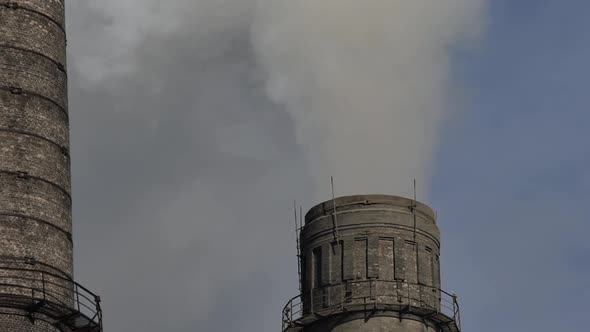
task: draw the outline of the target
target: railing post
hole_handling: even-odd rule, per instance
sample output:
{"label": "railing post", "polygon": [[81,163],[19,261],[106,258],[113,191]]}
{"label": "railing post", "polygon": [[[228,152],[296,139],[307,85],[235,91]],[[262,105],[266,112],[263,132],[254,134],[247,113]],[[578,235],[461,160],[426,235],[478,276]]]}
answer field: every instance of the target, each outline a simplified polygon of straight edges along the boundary
{"label": "railing post", "polygon": [[454,318],[460,330],[461,326],[460,310],[457,297],[458,298],[456,294],[454,294],[452,295],[453,299],[453,304]]}
{"label": "railing post", "polygon": [[79,291],[78,284],[76,283],[74,283],[74,290],[76,295],[76,299],[77,307],[78,312],[80,312],[80,306]]}
{"label": "railing post", "polygon": [[100,321],[102,321],[102,315],[101,304],[101,300],[100,296],[95,295],[95,298],[96,308]]}
{"label": "railing post", "polygon": [[453,319],[456,319],[457,317],[457,295],[455,294],[452,295],[453,301]]}

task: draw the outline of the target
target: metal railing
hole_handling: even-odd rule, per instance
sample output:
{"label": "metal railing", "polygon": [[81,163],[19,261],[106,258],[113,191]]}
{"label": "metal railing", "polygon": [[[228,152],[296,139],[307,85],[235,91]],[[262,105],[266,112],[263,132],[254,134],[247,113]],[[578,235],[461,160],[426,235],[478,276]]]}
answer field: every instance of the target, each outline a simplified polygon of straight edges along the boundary
{"label": "metal railing", "polygon": [[372,310],[378,310],[410,313],[422,317],[427,317],[441,324],[454,324],[454,330],[460,331],[460,309],[456,295],[448,293],[441,289],[425,285],[405,282],[374,279],[362,280],[346,281],[341,284],[323,286],[318,288],[312,289],[289,300],[282,312],[282,332],[291,327],[299,326],[306,322],[312,321],[320,317],[349,311]]}
{"label": "metal railing", "polygon": [[100,297],[61,273],[46,265],[30,259],[0,259],[0,307],[24,310],[32,321],[40,319],[50,322],[57,326],[62,325],[74,331],[80,330],[98,332],[102,331],[102,312],[100,304]]}

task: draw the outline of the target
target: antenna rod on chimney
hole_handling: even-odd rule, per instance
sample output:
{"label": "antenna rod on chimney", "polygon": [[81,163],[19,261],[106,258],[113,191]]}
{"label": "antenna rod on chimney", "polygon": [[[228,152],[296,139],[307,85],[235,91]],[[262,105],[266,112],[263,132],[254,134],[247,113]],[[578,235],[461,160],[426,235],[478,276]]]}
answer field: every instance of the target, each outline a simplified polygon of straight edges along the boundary
{"label": "antenna rod on chimney", "polygon": [[334,178],[335,177],[331,176],[331,183],[332,195],[333,209],[333,213],[334,233],[334,240],[337,240],[338,238],[338,224],[337,217],[336,204],[334,186]]}

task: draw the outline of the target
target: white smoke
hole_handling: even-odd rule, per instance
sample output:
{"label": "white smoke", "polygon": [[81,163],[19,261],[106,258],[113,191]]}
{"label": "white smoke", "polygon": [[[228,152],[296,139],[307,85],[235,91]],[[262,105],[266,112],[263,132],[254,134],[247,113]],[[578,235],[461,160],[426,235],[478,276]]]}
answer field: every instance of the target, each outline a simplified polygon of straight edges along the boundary
{"label": "white smoke", "polygon": [[330,175],[337,179],[337,194],[368,193],[411,194],[411,179],[418,179],[422,189],[427,189],[430,178],[433,153],[438,141],[438,128],[448,108],[447,97],[452,84],[449,74],[449,47],[479,31],[485,0],[258,0],[253,36],[258,58],[268,75],[268,94],[276,102],[286,105],[296,121],[298,139],[307,152],[310,168],[318,185],[317,191],[324,199],[329,190]]}
{"label": "white smoke", "polygon": [[201,51],[207,54],[211,39],[222,39],[250,28],[257,61],[267,75],[266,90],[269,98],[289,109],[295,122],[298,141],[306,152],[310,172],[316,180],[318,199],[325,198],[329,192],[330,175],[336,178],[337,194],[376,193],[411,194],[411,180],[417,178],[422,195],[428,191],[434,152],[437,145],[439,127],[449,109],[448,97],[454,85],[449,75],[449,48],[479,33],[486,0],[187,0],[163,1],[147,0],[102,0],[89,3],[113,22],[104,33],[102,43],[95,40],[78,51],[90,53],[78,63],[86,72],[94,68],[91,80],[95,81],[109,74],[121,74],[134,69],[133,50],[143,39],[172,37],[176,33],[190,31],[194,34],[194,43],[202,45]]}
{"label": "white smoke", "polygon": [[[191,33],[194,43],[201,53],[195,55],[195,64],[204,58],[204,54],[215,52],[208,49],[214,40],[223,45],[223,39],[236,32],[240,32],[252,22],[250,13],[254,8],[253,0],[171,0],[167,1],[155,0],[87,0],[89,1],[68,5],[73,6],[87,6],[86,11],[93,11],[96,16],[107,22],[106,27],[101,26],[101,31],[88,32],[92,37],[70,45],[71,52],[76,55],[76,67],[85,74],[88,81],[98,83],[112,76],[123,76],[139,69],[136,62],[136,51],[144,43],[155,40],[159,41],[167,39],[173,40],[180,34]],[[175,50],[186,48],[181,45],[170,45],[172,57]],[[67,22],[81,18],[69,14]],[[84,26],[83,22],[75,25]],[[89,30],[97,27],[89,26]]]}
{"label": "white smoke", "polygon": [[[70,69],[73,128],[79,128],[75,142],[80,188],[87,187],[86,208],[80,211],[77,225],[102,231],[102,237],[90,231],[81,249],[90,245],[110,254],[76,265],[92,271],[89,285],[103,285],[110,310],[109,321],[121,330],[170,331],[220,330],[271,331],[276,328],[276,311],[291,294],[284,281],[291,278],[295,287],[296,271],[287,271],[293,250],[289,207],[293,192],[307,191],[320,197],[305,197],[310,204],[329,195],[329,175],[335,176],[337,194],[379,192],[409,195],[413,177],[426,188],[438,137],[437,130],[448,110],[446,96],[454,85],[449,75],[449,48],[478,29],[484,0],[92,0],[68,2]],[[244,311],[222,321],[214,315],[242,302],[253,311],[245,318]],[[299,169],[303,157],[316,181],[318,188],[308,188],[306,174]],[[231,294],[235,289],[250,291],[261,300],[252,306],[250,293]],[[305,157],[293,146],[292,123]],[[294,121],[282,115],[285,107]]]}

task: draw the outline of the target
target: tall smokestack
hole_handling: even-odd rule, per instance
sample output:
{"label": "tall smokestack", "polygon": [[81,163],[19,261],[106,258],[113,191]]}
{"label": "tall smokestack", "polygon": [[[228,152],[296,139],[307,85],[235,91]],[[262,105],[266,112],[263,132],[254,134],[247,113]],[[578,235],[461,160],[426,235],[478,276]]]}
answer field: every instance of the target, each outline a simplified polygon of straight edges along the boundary
{"label": "tall smokestack", "polygon": [[300,233],[300,244],[301,294],[289,301],[283,310],[282,332],[334,332],[357,331],[370,332],[385,331],[418,332],[430,330],[441,332],[460,332],[459,309],[456,297],[441,290],[440,265],[440,235],[433,212],[428,206],[410,199],[395,196],[377,195],[358,195],[337,198],[315,206],[305,215],[305,225]]}
{"label": "tall smokestack", "polygon": [[73,251],[71,209],[71,197],[66,60],[66,39],[64,9],[64,0],[0,0],[0,331],[31,332],[74,331],[102,332],[100,298],[73,281]]}

